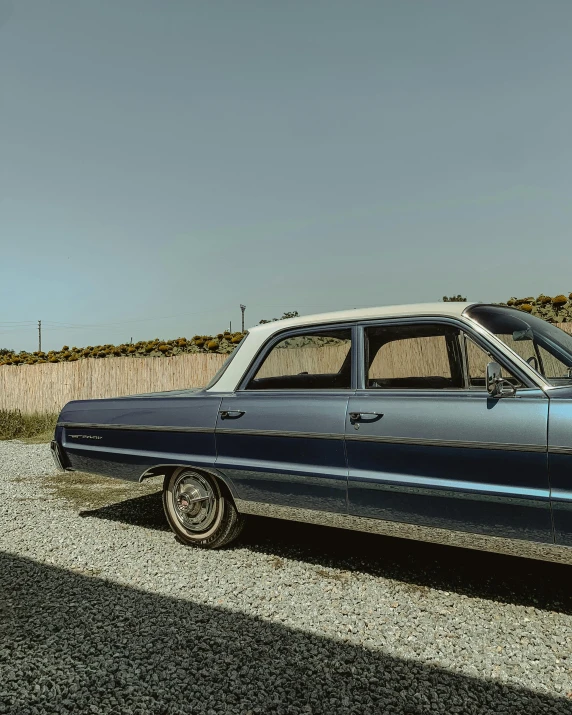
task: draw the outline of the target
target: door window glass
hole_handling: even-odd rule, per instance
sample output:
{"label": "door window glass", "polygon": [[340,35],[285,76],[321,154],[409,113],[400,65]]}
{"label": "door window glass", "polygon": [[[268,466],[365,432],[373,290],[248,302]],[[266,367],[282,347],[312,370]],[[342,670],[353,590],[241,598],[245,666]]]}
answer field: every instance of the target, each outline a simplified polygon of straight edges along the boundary
{"label": "door window glass", "polygon": [[311,331],[283,339],[271,349],[246,389],[351,389],[351,328],[326,331]]}
{"label": "door window glass", "polygon": [[[498,361],[474,342],[470,338],[466,337],[466,346],[467,362],[469,385],[472,388],[486,389],[486,372],[487,364],[493,361]],[[512,384],[517,387],[521,386],[521,382],[507,371],[503,366],[501,372],[502,378],[508,381]]]}
{"label": "door window glass", "polygon": [[506,345],[529,363],[549,383],[556,386],[569,386],[572,382],[572,336],[563,330],[546,321],[517,309],[501,306],[475,305],[466,310],[467,315],[502,340]]}
{"label": "door window glass", "polygon": [[386,326],[366,329],[366,352],[367,358],[366,387],[385,389],[439,389],[464,388],[464,382],[458,330],[452,326],[422,323]]}

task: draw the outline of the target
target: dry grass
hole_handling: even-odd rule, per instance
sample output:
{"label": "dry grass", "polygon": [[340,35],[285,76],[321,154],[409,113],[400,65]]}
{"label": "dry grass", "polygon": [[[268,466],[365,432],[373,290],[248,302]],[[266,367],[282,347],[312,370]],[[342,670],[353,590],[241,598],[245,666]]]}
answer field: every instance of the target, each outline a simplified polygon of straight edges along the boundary
{"label": "dry grass", "polygon": [[55,496],[66,501],[75,509],[94,509],[103,507],[136,497],[147,495],[159,491],[160,487],[154,479],[141,484],[134,482],[81,472],[60,472],[44,478],[43,483]]}
{"label": "dry grass", "polygon": [[23,414],[18,410],[0,410],[0,440],[21,439],[28,442],[37,443],[50,441],[53,437],[58,415],[45,413]]}

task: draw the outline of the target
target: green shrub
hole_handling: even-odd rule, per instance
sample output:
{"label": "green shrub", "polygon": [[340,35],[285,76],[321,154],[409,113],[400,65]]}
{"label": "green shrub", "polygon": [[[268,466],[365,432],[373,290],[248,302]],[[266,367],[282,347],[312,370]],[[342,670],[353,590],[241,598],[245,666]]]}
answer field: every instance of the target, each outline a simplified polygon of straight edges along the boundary
{"label": "green shrub", "polygon": [[27,415],[15,410],[0,410],[0,440],[28,438],[35,438],[39,441],[41,440],[48,441],[53,438],[55,427],[57,421],[58,415],[54,414],[37,414]]}

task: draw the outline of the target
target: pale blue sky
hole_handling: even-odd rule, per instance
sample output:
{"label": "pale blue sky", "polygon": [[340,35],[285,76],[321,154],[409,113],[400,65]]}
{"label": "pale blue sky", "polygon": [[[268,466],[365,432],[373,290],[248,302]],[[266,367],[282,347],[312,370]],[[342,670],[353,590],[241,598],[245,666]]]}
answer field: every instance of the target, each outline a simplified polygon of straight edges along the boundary
{"label": "pale blue sky", "polygon": [[476,300],[502,300],[518,295],[571,291],[572,51],[572,2],[568,0],[351,0],[49,0],[0,0],[0,346],[32,350],[38,345],[33,321],[44,320],[44,348],[218,332],[230,323],[239,328],[241,302],[247,305],[247,326],[296,308],[301,314],[359,306],[434,300],[459,291]]}

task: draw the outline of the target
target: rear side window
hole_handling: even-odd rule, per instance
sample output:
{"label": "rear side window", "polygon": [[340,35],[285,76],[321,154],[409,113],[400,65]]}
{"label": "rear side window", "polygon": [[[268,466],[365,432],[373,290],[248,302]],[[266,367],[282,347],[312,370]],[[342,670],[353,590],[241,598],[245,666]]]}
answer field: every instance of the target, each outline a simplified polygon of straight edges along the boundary
{"label": "rear side window", "polygon": [[351,328],[320,331],[312,330],[285,338],[273,346],[266,356],[246,388],[248,390],[277,390],[351,389]]}

